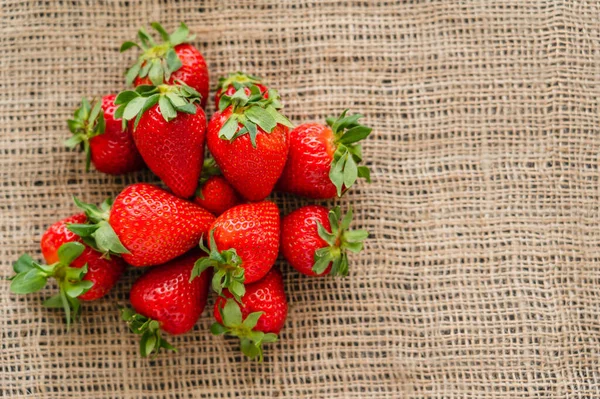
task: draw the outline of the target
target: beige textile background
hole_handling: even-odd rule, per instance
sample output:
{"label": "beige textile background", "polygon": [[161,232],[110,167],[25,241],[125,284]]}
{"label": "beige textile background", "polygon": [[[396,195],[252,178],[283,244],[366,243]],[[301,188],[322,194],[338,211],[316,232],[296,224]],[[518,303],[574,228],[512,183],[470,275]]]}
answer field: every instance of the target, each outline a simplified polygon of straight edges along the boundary
{"label": "beige textile background", "polygon": [[[116,304],[125,304],[127,288],[140,272],[132,269],[107,299],[85,306],[80,324],[66,332],[60,313],[41,308],[40,302],[51,290],[22,299],[8,293],[8,283],[0,282],[0,396],[20,398],[210,398],[587,398],[600,396],[600,211],[599,207],[600,95],[600,3],[593,1],[536,0],[478,1],[208,1],[2,1],[0,10],[0,162],[2,190],[0,204],[0,276],[10,276],[12,262],[25,250],[39,257],[38,238],[49,224],[76,211],[69,198],[74,194],[93,203],[118,193],[124,185],[137,181],[156,181],[148,172],[117,178],[82,170],[82,155],[66,150],[61,142],[68,135],[65,122],[81,97],[122,90],[124,69],[135,53],[118,54],[119,43],[133,38],[138,27],[157,19],[171,30],[183,19],[197,35],[195,42],[207,58],[214,85],[217,76],[236,69],[256,73],[282,92],[287,114],[295,123],[320,119],[346,108],[366,114],[365,122],[375,128],[364,149],[375,179],[371,185],[360,184],[341,202],[356,209],[355,227],[372,231],[365,253],[354,257],[350,277],[344,280],[304,278],[282,263],[291,310],[279,343],[268,348],[262,365],[240,358],[235,341],[212,337],[207,329],[211,322],[207,310],[193,332],[171,340],[181,351],[149,361],[138,358],[136,340],[117,317]],[[285,213],[305,202],[277,195]]]}

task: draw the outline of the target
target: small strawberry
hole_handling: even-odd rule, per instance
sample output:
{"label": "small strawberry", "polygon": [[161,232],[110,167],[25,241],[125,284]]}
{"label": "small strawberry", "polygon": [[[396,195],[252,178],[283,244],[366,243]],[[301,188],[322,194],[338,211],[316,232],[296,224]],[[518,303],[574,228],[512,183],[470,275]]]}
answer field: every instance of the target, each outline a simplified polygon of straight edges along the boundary
{"label": "small strawberry", "polygon": [[178,29],[170,36],[159,23],[154,22],[150,25],[159,33],[164,43],[157,43],[143,28],[138,31],[138,35],[141,44],[129,41],[121,46],[120,51],[123,52],[133,47],[138,47],[143,51],[134,65],[127,71],[126,76],[127,83],[137,86],[144,85],[151,85],[158,86],[164,83],[171,84],[179,80],[200,93],[202,108],[206,103],[209,92],[209,75],[206,63],[201,53],[192,45],[187,43],[195,38],[189,35],[189,30],[185,24],[181,23]]}
{"label": "small strawberry", "polygon": [[90,162],[92,162],[97,170],[104,173],[116,175],[123,174],[138,170],[144,167],[144,162],[135,145],[129,129],[122,126],[121,120],[115,119],[114,115],[116,108],[114,104],[115,95],[108,95],[103,97],[101,101],[96,101],[93,106],[84,98],[82,102],[82,106],[75,111],[74,118],[68,121],[69,129],[74,135],[64,143],[71,148],[82,145],[86,155],[86,171],[89,170]]}
{"label": "small strawberry", "polygon": [[276,90],[269,90],[267,98],[263,97],[258,86],[251,86],[249,97],[242,86],[233,96],[223,95],[220,101],[218,110],[210,120],[207,135],[207,143],[210,151],[225,177],[244,198],[251,201],[261,201],[270,194],[284,167],[289,149],[288,128],[292,124],[278,111],[281,107]]}
{"label": "small strawberry", "polygon": [[353,213],[350,209],[342,220],[340,208],[336,207],[331,211],[322,206],[310,205],[298,209],[285,216],[282,223],[281,244],[282,252],[287,261],[298,271],[309,276],[339,275],[346,276],[348,272],[348,259],[346,251],[357,253],[363,249],[363,242],[370,234],[365,230],[348,231],[349,226],[352,220]]}
{"label": "small strawberry", "polygon": [[216,219],[210,228],[210,250],[200,243],[201,248],[208,253],[210,257],[199,259],[192,273],[192,279],[211,266],[215,269],[212,284],[214,290],[219,293],[226,288],[239,299],[244,295],[244,285],[257,281],[264,277],[272,267],[278,255],[280,224],[279,210],[273,202],[262,202],[238,205],[226,211]]}
{"label": "small strawberry", "polygon": [[140,352],[143,358],[154,352],[158,355],[158,351],[162,348],[177,351],[161,337],[161,330],[173,335],[183,334],[191,330],[199,318],[205,307],[208,295],[208,283],[210,279],[210,271],[203,273],[197,278],[190,282],[190,274],[199,255],[198,251],[193,251],[185,255],[160,266],[151,269],[135,281],[130,292],[130,300],[135,312],[130,309],[122,309],[122,317],[127,323],[132,332],[142,335],[140,343]]}
{"label": "small strawberry", "polygon": [[130,121],[130,125],[137,148],[148,166],[176,195],[185,198],[191,197],[195,192],[202,169],[206,128],[206,118],[204,112],[197,102],[199,98],[199,93],[187,85],[161,85],[157,87],[149,86],[140,86],[134,91],[123,91],[116,97],[115,104],[120,105],[115,114],[116,117],[123,117],[124,121]]}
{"label": "small strawberry", "polygon": [[215,219],[213,215],[196,204],[181,199],[153,185],[142,183],[129,185],[118,195],[113,203],[107,200],[99,207],[84,203],[74,198],[76,205],[83,209],[91,224],[70,224],[69,229],[82,237],[87,244],[93,246],[103,253],[121,255],[126,262],[134,266],[149,266],[161,264],[180,256],[195,246],[203,235],[207,235],[209,227]]}
{"label": "small strawberry", "polygon": [[268,88],[262,84],[262,80],[261,78],[240,72],[231,73],[226,77],[221,77],[215,95],[215,108],[219,110],[219,102],[223,95],[229,96],[233,96],[237,90],[238,90],[244,86],[246,95],[250,96],[250,87],[253,85],[257,86],[265,98],[268,98]]}
{"label": "small strawberry", "polygon": [[201,206],[212,213],[217,216],[241,202],[238,194],[221,174],[220,170],[212,158],[204,161],[204,165],[202,171],[202,176],[200,179],[198,188],[195,195],[194,202]]}
{"label": "small strawberry", "polygon": [[362,159],[362,152],[361,145],[356,143],[369,135],[372,129],[359,124],[357,120],[363,116],[356,114],[346,117],[346,109],[338,119],[331,118],[327,119],[328,126],[316,123],[306,123],[298,126],[290,132],[290,151],[286,165],[277,185],[278,190],[315,199],[326,199],[342,195],[360,176],[370,182],[370,173],[367,166],[358,166]]}
{"label": "small strawberry", "polygon": [[[216,335],[224,334],[239,337],[241,341],[241,349],[244,354],[251,358],[259,357],[260,362],[263,358],[262,343],[275,342],[279,333],[285,324],[288,307],[285,295],[283,280],[280,271],[274,268],[261,280],[247,286],[245,295],[241,299],[241,307],[235,300],[219,297],[214,305],[214,316],[217,322],[211,326],[211,332]],[[226,290],[224,294],[228,298],[233,296]]]}
{"label": "small strawberry", "polygon": [[41,241],[41,249],[48,265],[43,265],[36,262],[27,254],[22,255],[13,267],[17,274],[12,278],[11,291],[18,294],[25,294],[39,291],[45,286],[49,278],[57,279],[60,293],[44,301],[44,306],[53,308],[60,307],[64,308],[68,325],[78,316],[80,308],[80,300],[91,301],[103,297],[116,283],[125,269],[125,262],[116,256],[110,259],[103,258],[102,254],[81,243],[79,237],[68,230],[66,224],[74,222],[83,222],[87,219],[84,214],[80,214],[62,220],[52,225],[43,235]]}

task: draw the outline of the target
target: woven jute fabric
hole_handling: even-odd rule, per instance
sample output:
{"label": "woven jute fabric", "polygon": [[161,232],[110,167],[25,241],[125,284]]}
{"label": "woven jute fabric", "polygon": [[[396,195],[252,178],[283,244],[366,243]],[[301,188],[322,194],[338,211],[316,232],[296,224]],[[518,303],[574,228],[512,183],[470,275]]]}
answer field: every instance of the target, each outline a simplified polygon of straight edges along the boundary
{"label": "woven jute fabric", "polygon": [[[238,69],[264,77],[269,86],[279,89],[292,122],[319,121],[346,108],[363,114],[374,132],[364,145],[364,154],[373,176],[372,184],[360,183],[337,203],[355,210],[354,227],[371,231],[364,253],[352,257],[348,279],[310,278],[297,274],[280,259],[290,306],[289,316],[279,342],[268,346],[262,365],[240,356],[237,341],[210,335],[210,304],[192,332],[170,339],[180,352],[163,354],[153,361],[138,357],[137,339],[119,318],[117,307],[128,303],[128,288],[141,271],[130,269],[114,291],[103,300],[85,304],[80,322],[67,331],[60,312],[40,307],[54,287],[24,298],[9,293],[7,281],[0,282],[0,396],[20,398],[585,398],[600,397],[600,104],[600,3],[593,1],[538,0],[422,1],[193,1],[1,1],[0,70],[1,277],[11,276],[11,263],[25,251],[40,259],[39,238],[50,223],[76,212],[71,195],[97,203],[136,181],[157,182],[148,171],[117,178],[84,170],[82,154],[67,150],[61,143],[68,135],[66,121],[83,96],[94,97],[124,89],[124,72],[136,53],[118,53],[120,43],[134,38],[138,28],[159,20],[171,31],[183,20],[197,36],[194,42],[206,57],[214,86],[217,77]],[[275,193],[283,213],[310,202]]]}

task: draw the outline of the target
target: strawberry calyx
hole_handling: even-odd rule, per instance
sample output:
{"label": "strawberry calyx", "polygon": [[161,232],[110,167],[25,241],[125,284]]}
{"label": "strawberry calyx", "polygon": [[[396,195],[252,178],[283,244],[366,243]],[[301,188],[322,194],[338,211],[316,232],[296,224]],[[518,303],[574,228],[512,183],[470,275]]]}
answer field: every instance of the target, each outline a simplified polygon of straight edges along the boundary
{"label": "strawberry calyx", "polygon": [[331,182],[336,186],[338,198],[353,185],[358,177],[365,178],[367,182],[371,182],[370,175],[370,169],[366,166],[358,165],[362,160],[362,149],[361,145],[356,143],[368,137],[372,129],[358,123],[358,120],[364,116],[357,114],[346,116],[348,110],[346,108],[338,118],[331,117],[326,119],[327,123],[333,131],[334,135],[334,140],[337,147],[331,165],[329,175]]}
{"label": "strawberry calyx", "polygon": [[262,78],[238,71],[233,73],[229,73],[226,77],[220,77],[218,83],[217,90],[225,90],[232,85],[236,90],[236,91],[244,87],[250,87],[253,85],[262,83]]}
{"label": "strawberry calyx", "polygon": [[179,112],[190,114],[195,114],[197,110],[194,102],[200,102],[201,94],[191,87],[179,81],[172,85],[162,84],[157,86],[145,85],[138,86],[133,90],[125,90],[118,94],[115,100],[115,105],[118,105],[115,115],[115,119],[122,118],[124,128],[127,122],[135,118],[134,125],[135,130],[143,114],[158,103],[160,112],[166,122],[169,122],[177,117]]}
{"label": "strawberry calyx", "polygon": [[132,41],[127,41],[122,44],[120,52],[126,51],[133,47],[137,47],[143,51],[134,65],[126,71],[126,77],[127,84],[132,84],[136,77],[144,78],[148,77],[153,84],[157,86],[169,80],[172,74],[182,67],[182,63],[175,51],[175,46],[193,40],[195,36],[190,36],[188,27],[182,22],[176,31],[169,35],[163,27],[157,21],[150,24],[161,36],[163,43],[156,43],[151,35],[149,35],[143,27],[138,32],[139,44]]}
{"label": "strawberry calyx", "polygon": [[209,243],[210,249],[205,246],[201,237],[199,245],[202,250],[208,254],[208,257],[203,257],[197,260],[191,273],[190,282],[208,268],[213,267],[215,271],[212,280],[212,288],[221,297],[223,288],[227,288],[230,293],[239,301],[245,293],[244,280],[245,282],[244,269],[242,266],[242,260],[237,254],[236,250],[233,248],[221,251],[218,250],[214,237],[214,229],[209,232],[210,239]]}
{"label": "strawberry calyx", "polygon": [[232,112],[219,131],[219,138],[231,141],[245,134],[249,134],[252,146],[256,148],[256,137],[258,132],[257,127],[260,127],[265,133],[271,133],[278,124],[293,128],[293,124],[284,116],[279,111],[282,107],[279,94],[275,89],[268,89],[268,98],[264,97],[257,85],[250,85],[250,96],[245,93],[245,87],[240,87],[232,96],[223,95],[219,102],[219,109],[222,113],[227,107],[232,107]]}
{"label": "strawberry calyx", "polygon": [[202,192],[203,185],[212,177],[221,175],[222,173],[216,162],[213,158],[206,158],[203,163],[202,172],[196,192],[195,197],[202,199],[204,199]]}
{"label": "strawberry calyx", "polygon": [[121,318],[125,321],[132,332],[141,336],[140,343],[140,353],[143,358],[153,354],[155,358],[158,354],[161,348],[177,352],[177,349],[167,342],[161,335],[160,322],[137,313],[128,308],[121,308]]}
{"label": "strawberry calyx", "polygon": [[262,344],[267,343],[276,342],[278,338],[277,334],[271,333],[265,333],[254,329],[259,319],[265,312],[255,312],[251,313],[244,319],[242,319],[242,312],[237,302],[232,299],[228,299],[224,307],[218,308],[223,324],[216,322],[212,324],[210,329],[213,335],[225,335],[238,337],[240,340],[240,347],[242,352],[251,359],[258,357],[260,363],[263,359],[263,353]]}
{"label": "strawberry calyx", "polygon": [[328,217],[331,228],[328,232],[321,223],[317,222],[318,235],[329,245],[316,250],[314,257],[315,262],[312,269],[315,273],[319,275],[325,272],[330,263],[332,264],[330,275],[348,276],[348,260],[347,251],[358,253],[363,249],[363,242],[370,234],[364,230],[348,230],[353,216],[353,212],[351,208],[342,219],[340,207],[337,206],[329,212]]}
{"label": "strawberry calyx", "polygon": [[103,254],[103,257],[110,259],[110,255],[118,255],[131,253],[123,245],[112,227],[109,223],[110,210],[112,203],[112,199],[106,199],[99,207],[95,205],[82,202],[77,197],[73,197],[76,206],[83,210],[87,217],[89,223],[81,224],[67,224],[67,228],[72,232],[80,236],[84,243]]}
{"label": "strawberry calyx", "polygon": [[83,253],[85,246],[78,242],[69,242],[61,245],[57,252],[59,261],[50,265],[44,265],[36,262],[27,254],[22,255],[13,265],[13,269],[16,274],[11,279],[10,291],[16,294],[27,294],[39,291],[46,286],[48,279],[53,278],[58,282],[59,293],[45,300],[43,306],[51,308],[64,308],[67,326],[78,317],[80,309],[79,296],[87,292],[93,285],[93,281],[83,280],[88,270],[87,264],[80,268],[70,267],[71,263]]}
{"label": "strawberry calyx", "polygon": [[68,127],[73,135],[63,143],[70,148],[74,148],[81,144],[86,155],[86,171],[90,171],[91,157],[90,141],[93,137],[104,134],[106,125],[103,111],[101,107],[103,101],[95,99],[93,107],[86,98],[82,98],[82,105],[74,113],[74,118],[67,121]]}

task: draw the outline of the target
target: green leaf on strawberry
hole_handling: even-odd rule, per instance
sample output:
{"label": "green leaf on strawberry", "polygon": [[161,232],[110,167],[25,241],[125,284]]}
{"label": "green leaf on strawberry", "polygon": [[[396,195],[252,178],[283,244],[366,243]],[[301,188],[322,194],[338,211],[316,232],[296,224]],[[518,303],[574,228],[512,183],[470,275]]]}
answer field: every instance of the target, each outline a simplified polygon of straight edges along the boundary
{"label": "green leaf on strawberry", "polygon": [[169,122],[177,117],[179,111],[180,112],[191,114],[195,114],[197,109],[194,103],[200,102],[201,96],[199,92],[181,82],[171,85],[165,84],[161,84],[157,86],[139,86],[132,90],[127,90],[118,94],[114,102],[118,107],[115,113],[115,119],[122,118],[124,128],[129,121],[134,120],[134,130],[135,130],[143,114],[158,103],[160,112],[165,121]]}
{"label": "green leaf on strawberry", "polygon": [[348,275],[348,262],[347,251],[358,253],[363,249],[363,242],[370,234],[364,230],[348,230],[353,216],[353,212],[351,208],[342,219],[341,215],[341,211],[338,205],[327,214],[332,231],[328,231],[320,222],[317,222],[318,235],[329,245],[315,251],[313,270],[316,274],[323,274],[331,262],[332,266],[330,274],[334,276],[339,275],[344,276]]}
{"label": "green leaf on strawberry", "polygon": [[176,352],[178,350],[170,344],[161,336],[160,323],[157,321],[137,313],[128,308],[121,308],[121,316],[122,320],[126,321],[129,328],[135,334],[141,335],[140,344],[140,353],[142,357],[146,357],[152,354],[155,358],[162,348]]}
{"label": "green leaf on strawberry", "polygon": [[257,358],[262,363],[263,357],[262,343],[267,343],[276,342],[278,337],[273,333],[265,333],[254,329],[259,319],[263,314],[263,312],[254,312],[247,315],[245,319],[242,319],[242,313],[237,302],[232,299],[228,299],[224,307],[218,309],[222,319],[222,323],[215,322],[211,327],[211,332],[215,335],[226,335],[238,337],[240,340],[240,347],[243,353],[251,359]]}
{"label": "green leaf on strawberry", "polygon": [[229,86],[233,86],[237,90],[244,87],[250,87],[253,85],[262,83],[262,79],[259,77],[238,71],[238,72],[228,74],[228,76],[219,78],[217,89],[226,90]]}
{"label": "green leaf on strawberry", "polygon": [[215,271],[212,280],[212,289],[221,296],[223,288],[227,288],[230,293],[238,300],[245,294],[244,280],[245,282],[244,271],[242,264],[242,260],[237,254],[236,250],[232,248],[221,251],[218,250],[214,237],[214,229],[209,232],[209,245],[210,249],[205,246],[202,237],[199,244],[201,249],[209,255],[208,257],[202,257],[196,262],[191,274],[190,281],[198,276],[209,267],[213,267]]}
{"label": "green leaf on strawberry", "polygon": [[278,111],[282,108],[279,95],[276,90],[269,89],[267,98],[262,94],[260,90],[256,85],[249,86],[250,94],[246,94],[246,86],[240,86],[232,96],[223,95],[219,102],[219,109],[221,112],[231,106],[232,108],[232,113],[224,124],[219,133],[220,138],[231,141],[245,134],[249,134],[252,145],[256,147],[257,126],[267,133],[271,133],[278,124],[293,128],[293,124],[284,116]]}
{"label": "green leaf on strawberry", "polygon": [[46,286],[48,279],[53,278],[58,282],[59,294],[46,300],[43,306],[54,308],[63,308],[66,315],[67,326],[78,317],[80,306],[78,297],[86,292],[93,286],[93,282],[83,279],[87,272],[87,264],[80,268],[70,267],[71,263],[81,255],[85,249],[84,245],[78,242],[69,242],[60,246],[58,250],[58,262],[51,265],[44,265],[36,262],[27,254],[22,255],[13,266],[15,274],[11,279],[10,291],[16,294],[27,294],[37,292]]}
{"label": "green leaf on strawberry", "polygon": [[362,161],[362,148],[358,142],[369,136],[372,130],[371,128],[361,125],[358,121],[363,115],[357,114],[346,116],[348,110],[346,108],[337,119],[332,117],[326,119],[334,134],[336,147],[331,165],[329,176],[331,181],[335,186],[337,190],[337,195],[341,196],[348,188],[354,184],[358,177],[364,178],[369,182],[371,181],[369,167],[357,165]]}
{"label": "green leaf on strawberry", "polygon": [[85,152],[86,156],[86,171],[89,171],[91,160],[90,141],[92,138],[105,133],[106,127],[104,113],[101,108],[102,100],[94,100],[92,106],[87,99],[83,98],[81,107],[76,110],[73,118],[67,121],[68,127],[73,135],[63,143],[70,148],[74,148],[81,145]]}

